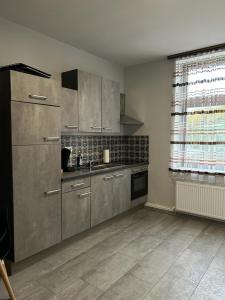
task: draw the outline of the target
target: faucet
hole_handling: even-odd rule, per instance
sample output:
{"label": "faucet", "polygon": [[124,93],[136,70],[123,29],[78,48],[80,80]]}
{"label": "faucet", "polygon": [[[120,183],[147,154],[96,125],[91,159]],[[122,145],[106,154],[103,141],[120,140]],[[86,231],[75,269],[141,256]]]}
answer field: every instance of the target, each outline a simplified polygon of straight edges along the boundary
{"label": "faucet", "polygon": [[95,161],[94,160],[91,160],[88,162],[90,173],[92,169],[93,164],[94,166]]}

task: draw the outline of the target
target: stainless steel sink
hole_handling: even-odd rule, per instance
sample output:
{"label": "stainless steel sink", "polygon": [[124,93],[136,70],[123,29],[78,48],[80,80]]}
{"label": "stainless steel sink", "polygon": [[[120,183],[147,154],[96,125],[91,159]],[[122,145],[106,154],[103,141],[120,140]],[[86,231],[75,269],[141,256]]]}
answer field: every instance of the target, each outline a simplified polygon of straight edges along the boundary
{"label": "stainless steel sink", "polygon": [[91,171],[100,170],[110,168],[116,167],[122,165],[118,163],[110,163],[108,164],[103,164],[95,165],[91,167]]}

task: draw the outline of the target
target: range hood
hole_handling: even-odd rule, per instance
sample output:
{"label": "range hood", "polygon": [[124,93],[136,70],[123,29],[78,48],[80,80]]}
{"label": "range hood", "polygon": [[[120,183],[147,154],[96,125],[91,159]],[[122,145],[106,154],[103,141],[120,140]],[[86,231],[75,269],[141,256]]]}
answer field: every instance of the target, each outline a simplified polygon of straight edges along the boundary
{"label": "range hood", "polygon": [[120,123],[123,125],[131,125],[140,126],[144,124],[144,123],[140,121],[125,114],[125,99],[126,95],[124,94],[120,94]]}

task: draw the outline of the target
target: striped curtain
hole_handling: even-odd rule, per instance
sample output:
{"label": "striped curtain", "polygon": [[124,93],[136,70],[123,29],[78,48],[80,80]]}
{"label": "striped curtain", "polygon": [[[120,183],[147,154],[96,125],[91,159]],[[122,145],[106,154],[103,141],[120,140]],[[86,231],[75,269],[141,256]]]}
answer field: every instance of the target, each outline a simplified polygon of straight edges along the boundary
{"label": "striped curtain", "polygon": [[182,58],[175,61],[172,108],[171,117],[172,121],[171,136],[171,147],[170,170],[174,172],[183,174],[185,173],[205,175],[225,175],[225,51],[219,51],[198,55],[194,57]]}

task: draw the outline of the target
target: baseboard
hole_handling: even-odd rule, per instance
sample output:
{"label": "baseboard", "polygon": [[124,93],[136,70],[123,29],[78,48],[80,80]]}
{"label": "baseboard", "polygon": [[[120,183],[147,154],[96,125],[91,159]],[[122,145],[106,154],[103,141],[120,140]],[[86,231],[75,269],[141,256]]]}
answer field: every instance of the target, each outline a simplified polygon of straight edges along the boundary
{"label": "baseboard", "polygon": [[155,204],[150,202],[146,202],[145,205],[145,206],[153,208],[167,211],[172,212],[176,211],[175,210],[175,207],[169,207],[161,205]]}

